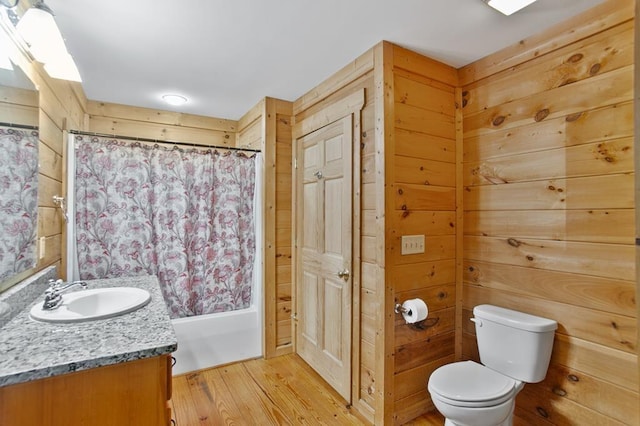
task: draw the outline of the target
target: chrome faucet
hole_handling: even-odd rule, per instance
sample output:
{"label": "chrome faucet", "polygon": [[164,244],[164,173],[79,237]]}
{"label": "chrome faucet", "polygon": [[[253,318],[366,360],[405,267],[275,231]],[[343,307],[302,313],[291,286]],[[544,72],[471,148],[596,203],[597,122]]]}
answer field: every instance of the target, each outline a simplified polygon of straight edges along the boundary
{"label": "chrome faucet", "polygon": [[45,310],[52,310],[58,308],[62,302],[62,298],[61,293],[71,288],[76,286],[80,286],[84,289],[86,289],[87,285],[85,281],[77,281],[66,283],[64,283],[62,279],[55,280],[51,279],[48,281],[49,287],[45,292],[45,297],[42,309]]}

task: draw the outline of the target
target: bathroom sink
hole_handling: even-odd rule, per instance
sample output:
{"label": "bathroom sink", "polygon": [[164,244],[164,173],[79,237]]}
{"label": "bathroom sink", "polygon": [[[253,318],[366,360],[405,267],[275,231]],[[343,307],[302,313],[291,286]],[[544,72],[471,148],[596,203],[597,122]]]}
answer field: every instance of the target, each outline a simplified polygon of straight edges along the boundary
{"label": "bathroom sink", "polygon": [[98,289],[82,290],[62,295],[62,302],[60,306],[51,310],[42,310],[42,303],[38,303],[31,309],[30,314],[33,319],[46,322],[67,323],[86,321],[109,318],[132,312],[146,305],[150,300],[150,293],[142,289],[130,287],[111,287]]}

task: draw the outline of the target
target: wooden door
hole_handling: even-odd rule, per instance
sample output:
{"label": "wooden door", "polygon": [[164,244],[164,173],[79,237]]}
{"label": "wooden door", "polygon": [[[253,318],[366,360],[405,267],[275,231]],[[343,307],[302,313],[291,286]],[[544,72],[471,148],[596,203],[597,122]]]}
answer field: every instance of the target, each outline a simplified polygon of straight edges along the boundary
{"label": "wooden door", "polygon": [[352,166],[352,116],[350,115],[297,140],[296,213],[296,272],[296,352],[350,403],[351,384],[352,265],[352,204],[353,197]]}

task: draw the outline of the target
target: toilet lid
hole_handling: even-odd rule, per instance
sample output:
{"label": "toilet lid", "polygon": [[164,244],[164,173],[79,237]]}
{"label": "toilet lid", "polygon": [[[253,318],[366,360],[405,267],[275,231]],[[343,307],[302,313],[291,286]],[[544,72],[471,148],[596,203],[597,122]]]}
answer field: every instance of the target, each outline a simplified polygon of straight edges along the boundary
{"label": "toilet lid", "polygon": [[430,377],[428,385],[429,391],[440,399],[452,405],[463,406],[490,406],[499,404],[511,398],[515,392],[515,380],[501,374],[473,361],[465,361],[449,364],[438,368]]}

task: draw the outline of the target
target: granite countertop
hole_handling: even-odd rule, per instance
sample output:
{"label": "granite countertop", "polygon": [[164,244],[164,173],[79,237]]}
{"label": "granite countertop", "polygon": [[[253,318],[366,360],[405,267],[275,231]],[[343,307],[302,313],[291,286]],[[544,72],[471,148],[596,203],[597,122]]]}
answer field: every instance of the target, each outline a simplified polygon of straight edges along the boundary
{"label": "granite countertop", "polygon": [[31,303],[0,330],[0,387],[82,370],[167,354],[177,350],[177,341],[156,276],[145,277],[119,278],[87,281],[88,288],[119,287],[135,287],[147,290],[151,295],[151,301],[145,306],[131,313],[107,319],[75,323],[59,324],[40,322],[30,319],[29,312],[34,304],[42,303],[43,296],[37,298],[35,302]]}

